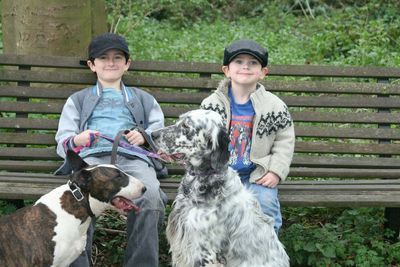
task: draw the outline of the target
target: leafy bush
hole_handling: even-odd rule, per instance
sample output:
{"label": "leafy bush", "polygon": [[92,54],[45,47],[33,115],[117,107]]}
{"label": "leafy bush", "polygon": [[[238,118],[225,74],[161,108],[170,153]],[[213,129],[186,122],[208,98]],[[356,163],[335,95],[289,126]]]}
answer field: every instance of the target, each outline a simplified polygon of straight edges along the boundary
{"label": "leafy bush", "polygon": [[[371,208],[347,209],[333,209],[301,208],[299,209],[285,209],[283,211],[291,215],[287,220],[289,224],[282,230],[281,239],[284,244],[291,259],[291,266],[393,266],[397,266],[400,262],[400,243],[392,244],[384,239],[393,235],[389,230],[384,230],[383,225],[384,221],[383,216],[383,209]],[[328,217],[330,222],[318,222],[318,218],[323,219]],[[321,210],[330,213],[329,215],[321,212]],[[300,215],[295,215],[297,211]]]}

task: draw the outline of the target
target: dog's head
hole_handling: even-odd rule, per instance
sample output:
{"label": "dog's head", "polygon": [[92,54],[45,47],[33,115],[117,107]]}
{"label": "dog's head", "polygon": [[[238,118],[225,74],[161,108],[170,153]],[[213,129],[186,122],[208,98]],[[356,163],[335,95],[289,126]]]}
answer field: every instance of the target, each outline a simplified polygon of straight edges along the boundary
{"label": "dog's head", "polygon": [[158,148],[163,159],[170,161],[184,162],[198,168],[201,166],[206,168],[217,169],[227,164],[229,157],[228,145],[229,143],[229,138],[225,128],[223,119],[217,112],[198,109],[186,113],[180,116],[179,120],[175,124],[153,132],[152,137],[155,144]]}
{"label": "dog's head", "polygon": [[69,150],[67,153],[67,159],[73,170],[73,172],[70,177],[70,182],[79,188],[83,195],[89,197],[90,208],[97,217],[104,209],[113,208],[121,213],[125,213],[131,210],[136,210],[140,209],[131,201],[134,199],[142,196],[146,189],[143,183],[137,179],[127,174],[114,165],[108,164],[103,164],[90,166],[84,161],[73,151]]}

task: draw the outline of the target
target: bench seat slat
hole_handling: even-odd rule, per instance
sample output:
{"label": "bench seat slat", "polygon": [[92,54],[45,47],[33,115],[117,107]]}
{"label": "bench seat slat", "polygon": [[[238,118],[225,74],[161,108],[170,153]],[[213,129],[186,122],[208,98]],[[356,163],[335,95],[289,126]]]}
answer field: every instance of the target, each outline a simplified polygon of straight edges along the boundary
{"label": "bench seat slat", "polygon": [[[396,169],[400,171],[400,160],[393,158],[373,158],[339,157],[317,156],[294,155],[291,169],[294,170],[299,167],[312,168],[325,168],[344,169],[346,170],[351,169],[372,169],[381,174],[381,169]],[[17,172],[32,171],[53,172],[60,166],[62,162],[61,158],[57,158],[58,160],[49,161],[27,160],[0,160],[0,170],[12,171]],[[181,174],[183,173],[183,166],[167,164],[170,174],[174,173]],[[359,171],[360,175],[364,172]],[[303,171],[302,175],[304,175]]]}
{"label": "bench seat slat", "polygon": [[[374,184],[374,181],[368,181],[367,186],[363,183],[355,184],[344,190],[343,186],[332,186],[332,184],[324,185],[321,181],[318,188],[314,183],[302,183],[301,188],[291,186],[289,182],[285,183],[280,186],[280,199],[283,206],[295,206],[299,205],[304,206],[355,206],[400,206],[400,194],[394,194],[400,191],[400,185],[397,181],[393,183],[389,181],[386,186],[391,188],[389,191],[383,191],[384,185],[381,180]],[[34,181],[28,177],[8,177],[4,175],[0,175],[0,194],[5,198],[11,198],[36,199],[41,195],[66,182],[67,178],[63,177],[53,178],[49,176],[45,176],[41,178],[36,177]],[[165,189],[171,200],[175,197],[179,181],[175,181],[173,189],[170,182]],[[161,186],[164,190],[164,184],[162,181]]]}
{"label": "bench seat slat", "polygon": [[[360,179],[364,178],[377,179],[394,179],[398,178],[400,172],[400,168],[396,168],[388,169],[376,167],[377,168],[362,168],[350,167],[346,168],[324,167],[317,166],[313,167],[290,167],[289,177],[294,178],[300,177],[301,178],[325,178],[329,179],[329,177],[334,178],[349,178]],[[32,171],[46,172],[51,173],[55,171],[63,163],[60,160],[56,161],[30,161],[0,160],[0,169],[13,172]],[[184,171],[183,166],[173,165],[168,165],[169,175],[183,175]]]}

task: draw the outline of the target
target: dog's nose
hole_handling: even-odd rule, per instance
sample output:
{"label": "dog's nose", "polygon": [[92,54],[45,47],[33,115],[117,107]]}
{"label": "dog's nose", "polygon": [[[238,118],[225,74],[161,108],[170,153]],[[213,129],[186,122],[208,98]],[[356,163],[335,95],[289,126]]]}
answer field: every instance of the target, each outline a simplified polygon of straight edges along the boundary
{"label": "dog's nose", "polygon": [[142,193],[145,193],[147,189],[145,186],[142,188]]}
{"label": "dog's nose", "polygon": [[159,138],[160,134],[160,131],[155,131],[151,133],[151,136],[153,140]]}

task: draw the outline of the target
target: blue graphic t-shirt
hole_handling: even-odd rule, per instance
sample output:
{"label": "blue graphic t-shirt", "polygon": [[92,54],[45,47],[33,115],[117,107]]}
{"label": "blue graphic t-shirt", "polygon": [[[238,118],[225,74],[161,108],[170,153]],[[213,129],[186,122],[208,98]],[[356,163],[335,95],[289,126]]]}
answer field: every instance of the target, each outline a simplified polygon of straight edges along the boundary
{"label": "blue graphic t-shirt", "polygon": [[250,161],[250,153],[252,136],[253,124],[253,120],[255,113],[255,111],[250,100],[244,104],[237,104],[235,101],[230,88],[229,90],[229,94],[231,106],[231,112],[230,133],[229,131],[231,141],[229,146],[230,156],[230,166],[237,171],[239,175],[242,180],[249,179],[251,172],[256,168],[255,164]]}

